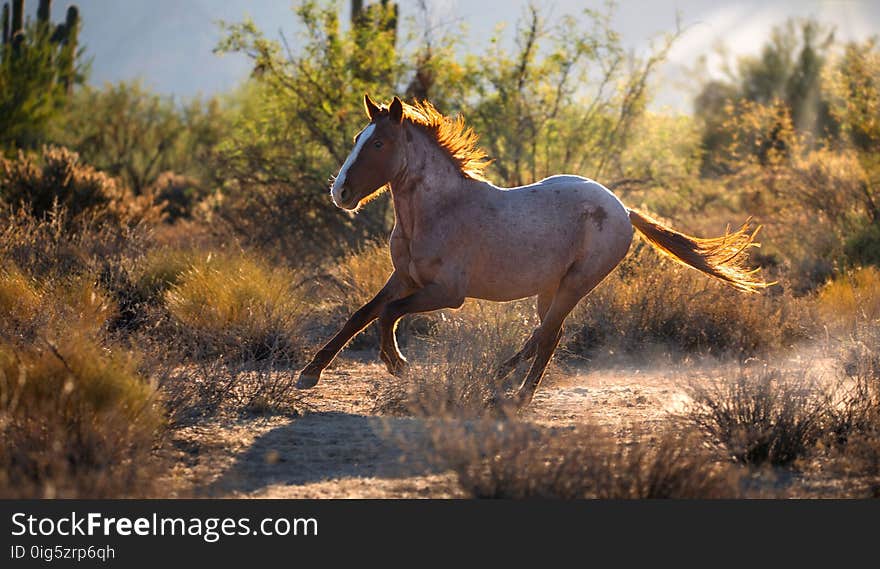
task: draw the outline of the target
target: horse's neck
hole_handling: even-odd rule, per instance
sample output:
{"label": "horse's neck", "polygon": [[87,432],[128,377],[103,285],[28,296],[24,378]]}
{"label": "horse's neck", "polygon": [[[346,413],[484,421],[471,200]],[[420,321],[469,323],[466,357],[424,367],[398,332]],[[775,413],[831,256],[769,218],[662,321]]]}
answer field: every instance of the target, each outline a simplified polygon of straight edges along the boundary
{"label": "horse's neck", "polygon": [[445,204],[461,199],[461,193],[467,191],[467,180],[462,175],[459,168],[443,149],[419,128],[407,123],[406,162],[404,168],[390,185],[397,224],[407,237],[411,237],[415,224],[423,225],[423,221],[435,217],[438,210],[446,209]]}

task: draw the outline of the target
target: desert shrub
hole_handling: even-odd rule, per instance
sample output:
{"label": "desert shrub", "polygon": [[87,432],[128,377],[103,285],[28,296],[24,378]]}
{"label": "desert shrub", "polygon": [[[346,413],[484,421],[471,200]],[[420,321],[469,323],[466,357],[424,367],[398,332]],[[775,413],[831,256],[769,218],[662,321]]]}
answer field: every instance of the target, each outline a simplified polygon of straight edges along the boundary
{"label": "desert shrub", "polygon": [[151,451],[164,419],[154,389],[137,371],[137,362],[131,354],[117,348],[107,349],[92,338],[73,329],[53,342],[34,345],[24,349],[4,343],[0,347],[0,469],[0,493],[5,497],[115,497],[148,493],[154,471]]}
{"label": "desert shrub", "polygon": [[738,473],[701,445],[698,437],[670,430],[655,437],[641,436],[631,442],[618,442],[595,426],[586,425],[551,429],[510,421],[485,421],[466,423],[444,421],[433,425],[430,430],[430,447],[439,463],[455,472],[462,487],[470,496],[481,498],[628,499],[677,498],[730,498],[739,496]]}
{"label": "desert shrub", "polygon": [[170,428],[184,426],[205,418],[219,415],[234,416],[247,416],[277,413],[298,413],[302,394],[295,389],[296,374],[292,372],[289,360],[283,357],[253,361],[228,361],[224,359],[205,359],[183,364],[164,358],[157,351],[163,349],[162,343],[149,348],[153,359],[147,365],[155,375],[158,388],[161,393]]}
{"label": "desert shrub", "polygon": [[208,194],[203,185],[200,181],[190,176],[185,176],[169,171],[160,174],[148,192],[155,196],[156,203],[162,206],[166,215],[166,220],[172,222],[179,219],[192,218],[197,207]]}
{"label": "desert shrub", "polygon": [[0,205],[0,257],[15,263],[22,271],[35,278],[44,279],[54,279],[91,272],[98,273],[104,266],[124,264],[140,256],[150,244],[150,227],[141,225],[134,227],[117,227],[80,220],[72,221],[66,209],[54,206],[45,218],[38,218],[21,209],[14,210]]}
{"label": "desert shrub", "polygon": [[[728,63],[728,79],[707,81],[695,101],[695,113],[703,124],[703,144],[705,148],[704,171],[708,173],[723,172],[724,154],[731,141],[750,133],[730,128],[724,117],[725,111],[733,108],[772,102],[785,110],[792,127],[815,138],[835,133],[838,125],[829,108],[829,95],[825,90],[823,72],[834,41],[833,31],[814,20],[790,20],[783,25],[776,27],[762,47],[760,55],[740,57],[733,65]],[[758,156],[765,155],[767,146],[753,145],[750,150]],[[769,132],[773,132],[774,124],[771,119]],[[750,141],[744,140],[746,149]]]}
{"label": "desert shrub", "polygon": [[872,224],[859,229],[849,236],[844,246],[845,257],[849,263],[859,265],[869,265],[880,266],[880,224]]}
{"label": "desert shrub", "polygon": [[241,254],[217,254],[196,263],[179,275],[179,282],[165,292],[165,302],[173,321],[175,339],[189,355],[198,358],[212,358],[221,357],[234,360],[264,359],[283,356],[290,359],[297,358],[300,344],[298,318],[303,308],[302,298],[292,287],[298,280],[295,274],[266,264],[257,258]]}
{"label": "desert shrub", "polygon": [[[135,282],[142,295],[153,305],[156,328],[140,339],[150,360],[148,367],[154,371],[172,425],[188,424],[193,420],[223,412],[246,413],[286,410],[294,403],[292,361],[299,357],[303,330],[309,320],[302,312],[300,292],[293,281],[294,275],[250,259],[229,254],[201,253],[188,249],[162,248],[150,251],[143,259]],[[169,342],[180,347],[178,351],[168,352]],[[224,270],[234,271],[232,277],[223,275]]]}
{"label": "desert shrub", "polygon": [[849,341],[844,344],[840,359],[845,377],[845,389],[840,402],[832,408],[829,430],[832,465],[833,470],[861,482],[868,495],[875,497],[880,496],[880,333],[877,326],[877,319],[871,320],[860,318],[852,329]]}
{"label": "desert shrub", "polygon": [[746,357],[788,345],[807,336],[811,329],[807,303],[793,298],[779,286],[757,295],[743,295],[692,270],[671,262],[645,247],[637,246],[636,250],[594,291],[582,301],[569,318],[563,345],[572,353],[590,355],[598,348],[607,345],[619,347],[628,352],[639,353],[648,345],[658,344],[675,351],[733,355]]}
{"label": "desert shrub", "polygon": [[38,218],[44,218],[60,206],[68,214],[64,217],[68,222],[83,221],[91,223],[132,226],[142,223],[154,223],[161,219],[161,209],[154,204],[150,196],[134,196],[112,178],[80,162],[78,154],[61,147],[45,147],[40,158],[20,152],[16,160],[0,159],[0,199],[13,208],[21,208]]}
{"label": "desert shrub", "polygon": [[[379,395],[377,409],[382,412],[394,412],[433,417],[477,417],[487,414],[507,413],[505,386],[499,384],[496,378],[500,364],[515,353],[526,341],[537,321],[532,301],[497,303],[470,300],[460,311],[446,311],[433,321],[425,333],[419,335],[409,348],[412,353],[411,368],[402,380],[393,381],[383,387],[384,392]],[[524,377],[527,365],[522,365],[510,375],[517,387]]]}
{"label": "desert shrub", "polygon": [[685,419],[717,443],[736,460],[743,464],[785,466],[805,457],[815,449],[817,443],[825,432],[829,393],[819,387],[816,382],[797,374],[785,375],[776,371],[755,372],[745,370],[735,378],[707,384],[690,384],[688,391],[692,402],[685,415]]}

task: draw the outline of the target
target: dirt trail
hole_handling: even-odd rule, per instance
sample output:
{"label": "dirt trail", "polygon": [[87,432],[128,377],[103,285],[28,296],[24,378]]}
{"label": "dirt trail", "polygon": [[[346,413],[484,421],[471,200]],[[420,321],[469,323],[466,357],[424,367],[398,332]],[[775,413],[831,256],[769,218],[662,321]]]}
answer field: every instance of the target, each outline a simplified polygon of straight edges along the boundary
{"label": "dirt trail", "polygon": [[[311,498],[374,498],[453,497],[461,495],[453,473],[440,471],[421,456],[404,455],[394,440],[418,435],[424,427],[420,419],[383,416],[374,413],[375,395],[388,377],[381,364],[345,359],[326,372],[318,387],[304,394],[302,404],[308,409],[299,416],[215,421],[179,430],[174,441],[179,455],[173,478],[182,493],[218,497]],[[549,427],[587,422],[598,423],[623,438],[634,428],[649,430],[683,408],[687,400],[684,389],[688,382],[703,382],[737,373],[737,365],[712,362],[702,365],[695,364],[645,368],[630,366],[583,371],[551,372],[524,418]]]}

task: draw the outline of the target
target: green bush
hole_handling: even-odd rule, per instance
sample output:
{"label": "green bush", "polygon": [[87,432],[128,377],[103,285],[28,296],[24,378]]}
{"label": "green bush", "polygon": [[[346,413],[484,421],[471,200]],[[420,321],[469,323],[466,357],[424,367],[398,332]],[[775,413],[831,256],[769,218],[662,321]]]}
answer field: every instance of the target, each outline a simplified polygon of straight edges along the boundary
{"label": "green bush", "polygon": [[850,235],[847,240],[844,247],[845,255],[849,264],[854,265],[872,265],[880,267],[880,223],[875,223],[866,226]]}
{"label": "green bush", "polygon": [[52,142],[71,148],[80,154],[84,161],[118,179],[138,196],[161,187],[163,174],[168,171],[197,180],[200,186],[214,188],[221,182],[215,175],[213,156],[214,148],[229,127],[225,113],[217,99],[180,101],[150,92],[138,82],[121,82],[97,88],[87,86],[77,91],[69,102],[65,114],[53,123]]}

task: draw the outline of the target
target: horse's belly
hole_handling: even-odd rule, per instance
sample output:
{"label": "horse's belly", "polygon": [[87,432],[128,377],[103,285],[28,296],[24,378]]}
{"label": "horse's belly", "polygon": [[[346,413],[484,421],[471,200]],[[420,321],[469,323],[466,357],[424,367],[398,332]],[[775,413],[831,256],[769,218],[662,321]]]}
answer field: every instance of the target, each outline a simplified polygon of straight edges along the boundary
{"label": "horse's belly", "polygon": [[533,245],[526,241],[508,241],[509,247],[487,249],[487,254],[481,256],[480,262],[475,264],[470,276],[467,296],[497,301],[506,301],[529,297],[554,288],[564,275],[571,263],[575,252],[573,247],[555,247],[551,244],[538,242]]}

